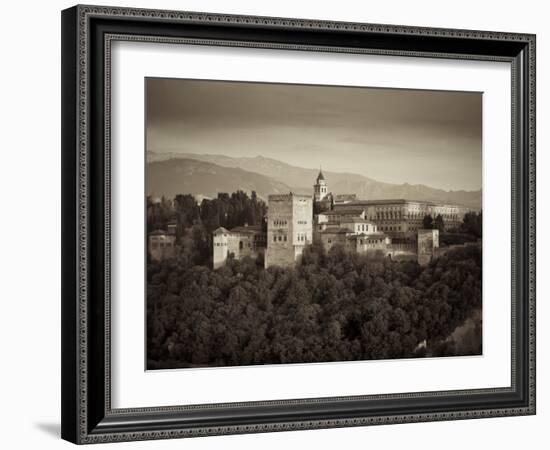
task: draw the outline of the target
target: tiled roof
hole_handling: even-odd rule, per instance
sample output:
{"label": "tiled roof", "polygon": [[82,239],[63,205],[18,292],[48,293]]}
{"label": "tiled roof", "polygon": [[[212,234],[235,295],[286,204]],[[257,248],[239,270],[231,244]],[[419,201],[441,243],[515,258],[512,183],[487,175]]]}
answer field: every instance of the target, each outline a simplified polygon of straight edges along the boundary
{"label": "tiled roof", "polygon": [[337,194],[334,196],[335,200],[356,200],[356,194]]}
{"label": "tiled roof", "polygon": [[165,235],[167,234],[164,230],[160,229],[158,229],[148,234],[151,236],[156,236]]}
{"label": "tiled roof", "polygon": [[330,227],[323,230],[319,232],[322,234],[348,234],[353,233],[353,231],[347,228],[335,227]]}
{"label": "tiled roof", "polygon": [[338,210],[327,211],[320,213],[329,216],[333,215],[354,214],[360,215],[364,212],[364,208],[351,208],[347,207],[349,208],[338,208]]}
{"label": "tiled roof", "polygon": [[218,227],[217,229],[213,231],[213,234],[216,235],[216,234],[229,233],[229,231],[223,227]]}
{"label": "tiled roof", "polygon": [[261,226],[262,225],[250,225],[248,226],[240,226],[232,228],[231,231],[233,233],[258,233],[262,231]]}
{"label": "tiled roof", "polygon": [[362,206],[386,204],[396,204],[417,203],[429,205],[435,205],[435,203],[428,201],[423,201],[411,199],[382,199],[378,200],[356,200],[344,205],[347,207],[354,206],[352,205]]}
{"label": "tiled roof", "polygon": [[349,218],[344,218],[339,222],[344,223],[363,223],[370,224],[374,225],[374,223],[360,217],[347,217]]}
{"label": "tiled roof", "polygon": [[350,238],[355,239],[360,238],[364,239],[375,238],[385,238],[387,234],[378,232],[376,233],[364,234],[364,233],[351,236]]}

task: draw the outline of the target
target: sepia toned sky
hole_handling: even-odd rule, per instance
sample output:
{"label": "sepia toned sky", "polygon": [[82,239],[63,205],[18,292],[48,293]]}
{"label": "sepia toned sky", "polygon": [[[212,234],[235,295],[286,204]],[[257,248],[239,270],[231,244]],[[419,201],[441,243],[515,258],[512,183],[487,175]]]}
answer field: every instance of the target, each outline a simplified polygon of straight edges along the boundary
{"label": "sepia toned sky", "polygon": [[198,153],[245,157],[264,156],[302,167],[315,168],[321,166],[328,171],[357,173],[381,181],[396,183],[422,184],[447,190],[476,190],[482,187],[482,93],[363,88],[167,79],[146,79],[146,122],[147,150],[158,152]]}

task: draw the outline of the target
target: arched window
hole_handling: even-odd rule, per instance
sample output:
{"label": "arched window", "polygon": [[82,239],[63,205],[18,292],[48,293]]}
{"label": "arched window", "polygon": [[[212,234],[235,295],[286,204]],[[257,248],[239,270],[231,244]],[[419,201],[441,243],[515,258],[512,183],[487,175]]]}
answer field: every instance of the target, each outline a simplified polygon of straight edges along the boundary
{"label": "arched window", "polygon": [[239,241],[239,249],[242,250],[243,248],[243,242],[241,241]]}

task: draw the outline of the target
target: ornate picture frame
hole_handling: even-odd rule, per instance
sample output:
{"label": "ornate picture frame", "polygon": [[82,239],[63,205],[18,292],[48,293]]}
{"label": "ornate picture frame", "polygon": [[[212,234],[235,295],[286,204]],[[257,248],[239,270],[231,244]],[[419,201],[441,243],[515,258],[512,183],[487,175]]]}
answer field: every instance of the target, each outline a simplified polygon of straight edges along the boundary
{"label": "ornate picture frame", "polygon": [[[535,414],[535,35],[525,34],[262,17],[226,15],[78,5],[62,13],[62,437],[77,444],[339,427]],[[116,409],[111,402],[111,246],[110,220],[111,146],[110,108],[111,94],[111,44],[117,41],[127,41],[214,46],[359,54],[506,62],[511,64],[512,208],[510,212],[512,232],[511,386],[477,389],[352,396],[335,395],[330,397],[244,402]]]}

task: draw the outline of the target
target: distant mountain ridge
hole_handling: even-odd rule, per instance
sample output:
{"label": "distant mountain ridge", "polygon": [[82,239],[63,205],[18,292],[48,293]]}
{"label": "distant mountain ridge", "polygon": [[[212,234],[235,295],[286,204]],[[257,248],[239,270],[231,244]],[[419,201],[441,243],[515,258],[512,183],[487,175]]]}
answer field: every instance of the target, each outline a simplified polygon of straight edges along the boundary
{"label": "distant mountain ridge", "polygon": [[[226,187],[236,184],[246,186],[250,191],[257,181],[261,184],[255,189],[260,196],[266,198],[267,194],[293,191],[299,193],[311,193],[319,170],[293,166],[274,159],[260,156],[252,157],[231,157],[223,155],[209,154],[177,153],[158,153],[149,151],[147,156],[149,165],[163,163],[170,161],[199,161],[217,166],[216,173],[221,175],[220,168],[242,170],[245,174],[240,171],[240,176],[244,177],[239,183],[233,177],[238,175],[230,171],[225,175],[232,178],[232,183],[228,179],[224,181]],[[380,182],[358,174],[323,171],[328,183],[329,190],[335,194],[346,194],[355,193],[359,199],[377,200],[395,198],[457,204],[472,209],[481,210],[482,202],[482,190],[472,191],[447,191],[423,185],[399,184]],[[195,185],[194,190],[209,190],[203,179],[200,183],[201,188]],[[166,179],[163,183],[164,190],[174,191],[168,188],[168,183]],[[248,174],[264,177],[255,179]],[[272,192],[265,191],[272,188],[277,189]],[[170,168],[163,166],[169,171],[174,172]],[[180,169],[182,165],[175,163]],[[174,182],[182,183],[175,179]]]}
{"label": "distant mountain ridge", "polygon": [[249,172],[239,168],[224,167],[207,162],[191,159],[180,158],[146,163],[146,184],[147,194],[157,197],[164,196],[171,199],[178,194],[192,194],[199,198],[207,197],[214,198],[221,192],[231,193],[240,190],[248,192],[256,191],[259,196],[265,199],[272,193],[286,193],[292,190],[289,186],[260,174]]}

